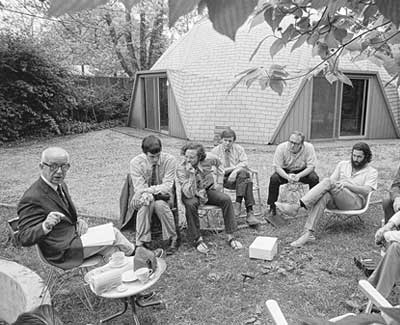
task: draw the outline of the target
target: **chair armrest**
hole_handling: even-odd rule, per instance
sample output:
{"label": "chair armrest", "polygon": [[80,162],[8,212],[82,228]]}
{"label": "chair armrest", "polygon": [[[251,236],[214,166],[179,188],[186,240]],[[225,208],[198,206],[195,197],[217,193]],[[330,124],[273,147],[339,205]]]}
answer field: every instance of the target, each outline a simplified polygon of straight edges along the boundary
{"label": "chair armrest", "polygon": [[288,323],[285,318],[276,300],[274,300],[270,299],[272,300],[267,300],[265,304],[270,315],[275,324],[276,325],[288,325]]}
{"label": "chair armrest", "polygon": [[389,308],[393,306],[366,280],[360,280],[359,283],[359,287],[361,291],[365,294],[367,298],[371,300],[378,308],[381,307],[387,307]]}

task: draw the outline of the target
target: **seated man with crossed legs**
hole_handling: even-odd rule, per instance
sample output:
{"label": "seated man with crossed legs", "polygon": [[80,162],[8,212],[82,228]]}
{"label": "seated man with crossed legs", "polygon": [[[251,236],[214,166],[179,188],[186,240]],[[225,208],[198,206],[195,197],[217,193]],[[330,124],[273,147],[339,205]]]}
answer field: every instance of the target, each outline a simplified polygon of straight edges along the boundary
{"label": "seated man with crossed legs", "polygon": [[300,207],[306,208],[309,211],[303,235],[298,239],[290,244],[291,246],[298,247],[303,245],[310,240],[315,240],[314,234],[318,220],[320,219],[324,212],[325,208],[347,210],[360,210],[365,204],[366,198],[372,190],[376,190],[378,174],[376,170],[369,165],[372,158],[372,153],[367,143],[359,142],[352,147],[351,160],[347,161],[341,161],[337,166],[330,178],[326,178],[302,197],[298,203],[294,204],[276,202],[276,206],[282,213],[293,216],[296,215]]}
{"label": "seated man with crossed legs", "polygon": [[211,150],[211,153],[215,154],[223,164],[224,170],[224,182],[223,184],[225,188],[236,190],[236,198],[234,205],[235,215],[238,216],[241,210],[241,204],[244,198],[246,209],[246,222],[251,226],[255,226],[261,223],[254,215],[253,208],[255,202],[253,194],[253,184],[248,167],[248,159],[243,147],[235,143],[236,139],[236,133],[231,129],[226,129],[221,134],[222,143]]}

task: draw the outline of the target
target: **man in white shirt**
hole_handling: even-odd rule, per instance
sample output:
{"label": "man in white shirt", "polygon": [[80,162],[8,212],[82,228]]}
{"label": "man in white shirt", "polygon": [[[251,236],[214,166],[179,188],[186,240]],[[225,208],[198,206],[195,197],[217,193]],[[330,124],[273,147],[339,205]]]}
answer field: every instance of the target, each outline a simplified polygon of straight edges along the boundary
{"label": "man in white shirt", "polygon": [[315,151],[312,144],[304,141],[305,137],[303,133],[295,130],[290,136],[288,141],[282,143],[277,146],[273,159],[273,166],[275,171],[270,178],[267,203],[270,208],[270,215],[276,215],[276,202],[278,199],[280,185],[288,183],[297,182],[308,184],[310,189],[319,183],[319,178],[315,171],[315,166],[317,161]]}
{"label": "man in white shirt", "polygon": [[223,164],[224,172],[224,180],[223,185],[224,187],[232,190],[236,190],[236,199],[234,203],[234,208],[236,217],[240,214],[242,201],[244,200],[246,209],[246,222],[251,226],[255,226],[261,223],[254,215],[253,208],[255,202],[253,194],[253,184],[248,167],[248,159],[243,147],[235,143],[236,139],[236,133],[231,129],[226,129],[221,134],[222,143],[211,150],[212,153],[216,155]]}
{"label": "man in white shirt", "polygon": [[276,206],[282,213],[293,216],[296,215],[300,207],[307,209],[309,213],[305,226],[304,234],[297,240],[290,244],[294,247],[299,247],[311,240],[315,240],[314,233],[318,221],[324,212],[326,207],[344,210],[354,210],[361,209],[365,204],[366,198],[371,191],[376,190],[378,173],[373,167],[369,166],[372,156],[371,151],[367,143],[359,142],[354,145],[352,149],[351,160],[347,161],[341,161],[337,166],[330,178],[326,178],[302,197],[298,203],[294,204],[290,204],[277,202]]}

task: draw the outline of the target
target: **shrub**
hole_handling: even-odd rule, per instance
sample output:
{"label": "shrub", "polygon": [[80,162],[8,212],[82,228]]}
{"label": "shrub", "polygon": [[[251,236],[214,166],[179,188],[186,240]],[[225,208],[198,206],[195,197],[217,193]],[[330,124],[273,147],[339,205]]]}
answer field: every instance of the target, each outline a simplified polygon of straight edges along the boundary
{"label": "shrub", "polygon": [[68,117],[68,110],[72,110],[75,101],[72,89],[73,85],[70,75],[60,66],[44,55],[33,39],[27,39],[18,35],[0,34],[0,141],[9,141],[29,136],[55,134],[60,134],[59,124]]}

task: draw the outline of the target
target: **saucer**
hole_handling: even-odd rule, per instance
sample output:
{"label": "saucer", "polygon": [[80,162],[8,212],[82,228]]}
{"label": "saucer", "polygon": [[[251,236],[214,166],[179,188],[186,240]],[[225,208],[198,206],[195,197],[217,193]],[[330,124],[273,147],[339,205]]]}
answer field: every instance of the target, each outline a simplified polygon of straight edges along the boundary
{"label": "saucer", "polygon": [[122,281],[125,282],[132,282],[137,280],[138,279],[134,271],[133,270],[129,270],[125,272],[122,275]]}

